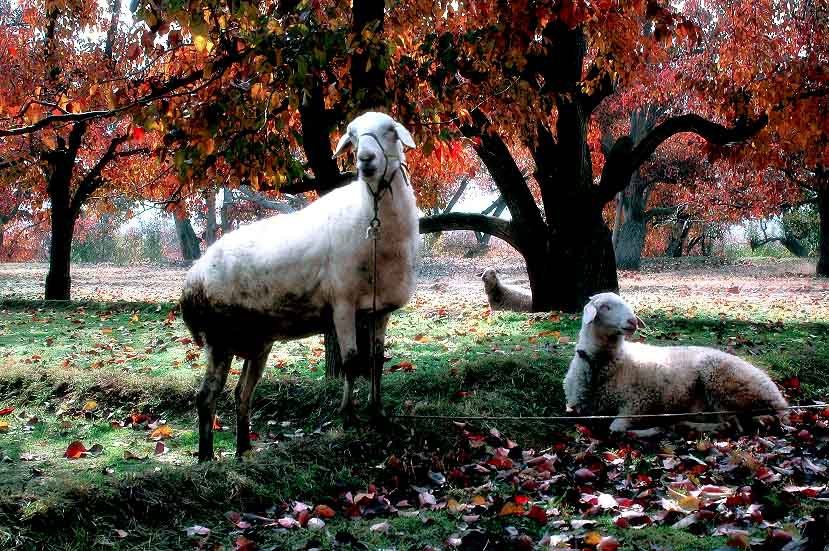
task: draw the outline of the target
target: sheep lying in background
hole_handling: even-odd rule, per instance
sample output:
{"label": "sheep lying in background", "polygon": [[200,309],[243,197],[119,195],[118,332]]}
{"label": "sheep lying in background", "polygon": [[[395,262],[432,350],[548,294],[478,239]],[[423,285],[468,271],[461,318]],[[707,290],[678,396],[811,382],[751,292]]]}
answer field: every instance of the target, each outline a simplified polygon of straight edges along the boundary
{"label": "sheep lying in background", "polygon": [[489,267],[479,274],[484,283],[484,287],[491,310],[502,310],[524,312],[532,312],[532,295],[529,291],[516,286],[501,283],[494,268]]}
{"label": "sheep lying in background", "polygon": [[[661,347],[624,341],[625,335],[631,336],[642,323],[625,301],[615,293],[603,293],[593,297],[585,307],[576,352],[565,378],[564,385],[568,411],[576,411],[585,414],[608,414],[625,415],[711,411],[745,411],[745,415],[738,415],[738,420],[751,421],[751,410],[766,409],[781,412],[788,405],[777,387],[764,372],[736,356],[710,348],[694,346]],[[625,432],[636,419],[616,418],[610,426],[611,431]],[[724,426],[720,423],[688,423],[696,428],[704,430],[715,430]]]}
{"label": "sheep lying in background", "polygon": [[[380,389],[385,333],[389,314],[407,303],[415,288],[415,263],[419,244],[418,213],[405,171],[403,146],[414,147],[412,136],[404,127],[385,114],[370,111],[353,120],[336,148],[335,156],[342,154],[350,144],[356,146],[358,177],[353,183],[331,192],[296,213],[280,215],[244,226],[220,238],[188,272],[180,303],[183,318],[198,344],[204,345],[209,366],[197,398],[199,418],[199,461],[213,459],[212,427],[218,394],[223,390],[233,356],[244,357],[244,365],[235,391],[237,422],[237,456],[249,449],[249,419],[252,394],[262,375],[273,342],[323,333],[333,320],[339,344],[345,378],[341,410],[346,421],[354,419],[352,385],[359,367],[356,328],[356,316],[365,315],[373,308],[373,240],[367,239],[367,229],[374,216],[374,197],[378,197],[378,215],[382,225],[376,251],[376,285],[375,364],[370,367],[371,388],[370,409],[377,414],[382,414]],[[359,357],[367,358],[366,350]]]}

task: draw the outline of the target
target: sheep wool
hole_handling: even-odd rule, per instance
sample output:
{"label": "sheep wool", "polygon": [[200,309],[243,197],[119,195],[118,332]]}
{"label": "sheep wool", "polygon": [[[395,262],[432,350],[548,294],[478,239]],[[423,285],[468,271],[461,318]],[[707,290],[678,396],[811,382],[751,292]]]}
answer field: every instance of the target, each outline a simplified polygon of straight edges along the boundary
{"label": "sheep wool", "polygon": [[513,285],[508,285],[501,282],[498,277],[496,270],[492,267],[488,267],[479,275],[484,283],[484,287],[491,310],[499,310],[523,312],[532,312],[532,295],[529,291]]}
{"label": "sheep wool", "polygon": [[[199,459],[212,460],[212,425],[217,395],[223,390],[233,356],[241,356],[245,361],[236,391],[237,421],[237,455],[249,449],[249,411],[251,399],[273,343],[325,332],[333,323],[338,338],[345,376],[341,409],[347,422],[353,417],[352,383],[359,368],[357,345],[357,317],[366,317],[376,304],[374,335],[375,365],[368,366],[371,382],[371,411],[381,414],[380,385],[383,346],[389,314],[409,301],[415,289],[415,266],[420,239],[415,198],[406,174],[404,146],[414,147],[412,136],[402,125],[383,113],[367,112],[353,120],[339,142],[335,155],[343,154],[350,145],[356,148],[358,179],[327,194],[295,214],[282,214],[244,226],[220,238],[188,272],[180,302],[183,318],[197,343],[205,347],[208,362],[207,373],[197,397],[200,436]],[[375,201],[380,225],[379,240],[367,239],[367,231],[375,215]]]}
{"label": "sheep wool", "polygon": [[[746,411],[744,415],[737,414],[737,423],[751,420],[751,411],[761,409],[775,410],[781,415],[788,404],[773,381],[761,370],[738,357],[712,348],[693,346],[658,347],[641,343],[627,342],[624,337],[632,335],[642,323],[627,303],[615,293],[603,293],[592,297],[585,307],[575,355],[564,380],[564,387],[568,410],[586,414],[628,415],[709,411]],[[626,431],[636,420],[617,417],[609,427],[614,431]],[[722,422],[708,425],[695,424],[713,430],[722,426]]]}

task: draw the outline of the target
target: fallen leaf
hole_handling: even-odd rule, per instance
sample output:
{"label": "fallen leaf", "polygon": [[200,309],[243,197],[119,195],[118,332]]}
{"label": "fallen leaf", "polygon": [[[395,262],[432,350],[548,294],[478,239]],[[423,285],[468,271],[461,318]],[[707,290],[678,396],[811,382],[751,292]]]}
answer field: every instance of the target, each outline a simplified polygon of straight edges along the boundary
{"label": "fallen leaf", "polygon": [[239,536],[234,543],[234,551],[253,551],[257,548],[257,544],[252,540],[244,536]]}
{"label": "fallen leaf", "polygon": [[8,415],[16,409],[15,407],[5,407],[7,408],[0,409],[0,416]]}
{"label": "fallen leaf", "polygon": [[87,412],[92,411],[98,408],[98,406],[97,402],[93,400],[89,400],[83,405],[82,410]]}
{"label": "fallen leaf", "polygon": [[8,422],[1,420],[0,421],[0,432],[7,432],[10,426]]}
{"label": "fallen leaf", "polygon": [[69,444],[63,456],[69,459],[76,459],[82,457],[87,451],[84,445],[79,441],[74,441]]}
{"label": "fallen leaf", "polygon": [[198,525],[190,527],[184,529],[188,537],[199,536],[206,536],[210,534],[211,530],[208,528],[201,526]]}
{"label": "fallen leaf", "polygon": [[151,439],[157,439],[155,440],[163,439],[172,438],[172,428],[168,425],[165,424],[160,426],[151,433],[149,437]]}
{"label": "fallen leaf", "polygon": [[317,516],[324,518],[331,518],[335,516],[336,512],[330,507],[324,504],[320,504],[315,507],[314,512]]}
{"label": "fallen leaf", "polygon": [[518,515],[524,515],[525,509],[523,505],[518,504],[513,501],[508,501],[510,502],[505,503],[499,513],[499,516]]}

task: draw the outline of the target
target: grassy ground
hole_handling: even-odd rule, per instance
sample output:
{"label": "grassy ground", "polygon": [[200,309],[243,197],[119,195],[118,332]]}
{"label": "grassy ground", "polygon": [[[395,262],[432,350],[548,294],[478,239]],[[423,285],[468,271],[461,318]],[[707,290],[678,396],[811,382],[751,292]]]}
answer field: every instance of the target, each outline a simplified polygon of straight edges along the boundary
{"label": "grassy ground", "polygon": [[[241,462],[234,460],[232,430],[217,432],[217,463],[197,466],[193,454],[197,445],[193,399],[204,364],[170,302],[89,301],[56,305],[9,298],[0,302],[0,410],[15,408],[0,416],[0,549],[390,549],[613,548],[614,541],[626,549],[710,549],[747,544],[754,538],[773,550],[772,531],[800,538],[809,514],[826,498],[826,419],[817,414],[795,419],[796,432],[773,431],[758,438],[709,440],[701,435],[675,435],[653,441],[607,440],[599,427],[578,427],[572,423],[401,421],[383,431],[343,430],[335,412],[340,383],[324,379],[323,346],[317,337],[276,346],[256,396],[252,421],[256,452]],[[563,411],[562,378],[573,352],[579,318],[565,314],[490,313],[478,301],[449,292],[420,290],[416,302],[394,316],[389,332],[385,400],[388,412],[402,414],[547,416]],[[642,335],[649,343],[704,344],[732,350],[769,371],[795,402],[808,402],[829,395],[829,317],[795,306],[753,302],[754,308],[736,308],[698,292],[671,297],[644,296],[634,280],[631,291],[648,326]],[[219,425],[234,424],[230,391],[219,404]],[[73,460],[64,456],[77,441],[88,451]],[[706,484],[728,493],[727,497],[698,494]],[[366,402],[367,386],[359,385],[357,401]]]}

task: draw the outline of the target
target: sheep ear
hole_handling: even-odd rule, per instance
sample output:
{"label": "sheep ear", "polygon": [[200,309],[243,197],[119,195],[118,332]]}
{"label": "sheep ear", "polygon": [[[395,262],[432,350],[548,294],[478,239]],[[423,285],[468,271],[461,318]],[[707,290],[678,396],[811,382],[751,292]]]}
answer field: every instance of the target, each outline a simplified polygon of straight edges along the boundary
{"label": "sheep ear", "polygon": [[344,154],[345,150],[351,143],[351,137],[349,133],[345,133],[340,139],[338,143],[335,151],[333,154],[332,158],[335,158]]}
{"label": "sheep ear", "polygon": [[410,133],[402,124],[395,122],[395,129],[398,137],[404,145],[410,148],[415,148],[416,146],[412,136]]}
{"label": "sheep ear", "polygon": [[482,271],[479,272],[475,275],[480,278],[484,278],[483,277],[484,272]]}
{"label": "sheep ear", "polygon": [[643,320],[637,315],[636,317],[635,315],[637,322],[637,327],[641,329],[642,328],[646,328],[647,326]]}
{"label": "sheep ear", "polygon": [[583,315],[582,324],[586,325],[592,322],[596,317],[598,313],[597,309],[592,303],[588,303],[585,307],[583,311]]}

